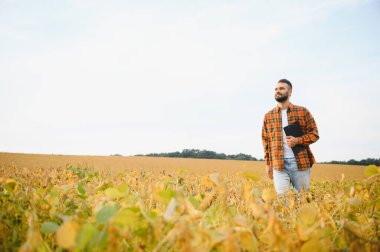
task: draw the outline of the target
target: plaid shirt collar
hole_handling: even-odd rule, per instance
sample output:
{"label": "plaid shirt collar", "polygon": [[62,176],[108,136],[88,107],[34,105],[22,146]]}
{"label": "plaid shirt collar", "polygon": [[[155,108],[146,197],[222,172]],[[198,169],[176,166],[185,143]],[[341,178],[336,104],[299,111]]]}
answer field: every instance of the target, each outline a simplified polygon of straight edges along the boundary
{"label": "plaid shirt collar", "polygon": [[[289,112],[293,110],[294,106],[292,103],[289,103],[287,111]],[[281,108],[277,105],[275,109],[277,111],[275,112],[280,112],[281,110]]]}

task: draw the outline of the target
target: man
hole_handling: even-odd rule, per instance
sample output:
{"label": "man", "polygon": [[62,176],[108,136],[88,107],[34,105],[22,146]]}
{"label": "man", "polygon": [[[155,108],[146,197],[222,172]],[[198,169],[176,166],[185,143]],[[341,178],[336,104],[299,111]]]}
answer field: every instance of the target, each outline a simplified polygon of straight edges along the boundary
{"label": "man", "polygon": [[[306,108],[292,104],[289,100],[292,94],[292,86],[291,82],[285,79],[280,79],[275,88],[275,99],[278,103],[277,107],[265,114],[262,130],[262,140],[265,154],[266,170],[270,179],[273,179],[276,192],[279,196],[288,192],[291,184],[298,193],[304,190],[308,190],[310,182],[310,169],[315,162],[314,157],[309,147],[309,145],[317,141],[319,137],[316,124],[311,114]],[[289,124],[294,124],[298,120],[302,131],[302,137],[286,136],[283,128]],[[291,148],[298,146],[297,151]]]}

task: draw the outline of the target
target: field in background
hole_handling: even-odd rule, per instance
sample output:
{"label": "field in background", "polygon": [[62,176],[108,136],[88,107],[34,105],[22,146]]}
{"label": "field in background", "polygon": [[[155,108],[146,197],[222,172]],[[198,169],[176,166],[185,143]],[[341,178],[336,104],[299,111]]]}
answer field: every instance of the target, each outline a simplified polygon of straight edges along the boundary
{"label": "field in background", "polygon": [[[204,175],[216,172],[225,175],[231,175],[240,172],[253,171],[263,176],[265,175],[264,162],[256,161],[217,160],[201,159],[172,158],[150,157],[133,157],[111,156],[87,156],[65,155],[20,154],[16,153],[0,153],[0,166],[9,167],[14,165],[20,168],[36,169],[37,168],[54,168],[65,167],[68,165],[75,167],[88,168],[100,171],[108,171],[112,173],[116,173],[133,170],[142,171],[148,171],[160,173],[164,171],[168,174],[176,174],[179,169],[187,168],[190,174],[195,174]],[[322,180],[341,179],[342,174],[345,174],[345,179],[364,179],[364,174],[365,166],[336,165],[330,164],[315,164],[312,169],[311,175],[313,180]]]}

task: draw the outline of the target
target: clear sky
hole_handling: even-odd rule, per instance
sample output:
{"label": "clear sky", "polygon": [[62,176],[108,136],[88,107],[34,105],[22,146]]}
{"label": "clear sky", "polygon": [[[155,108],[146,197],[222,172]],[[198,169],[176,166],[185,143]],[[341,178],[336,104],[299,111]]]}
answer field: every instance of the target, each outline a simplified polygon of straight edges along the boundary
{"label": "clear sky", "polygon": [[22,1],[0,0],[0,152],[9,152],[102,155],[119,154],[128,155],[177,151],[187,148],[207,149],[228,154],[245,153],[262,159],[261,129],[264,114],[276,105],[274,98],[274,86],[279,79],[287,77],[293,84],[291,103],[307,107],[317,122],[321,139],[310,147],[319,161],[380,158],[380,2],[375,0],[275,1],[179,1],[110,1],[84,0],[50,1]]}

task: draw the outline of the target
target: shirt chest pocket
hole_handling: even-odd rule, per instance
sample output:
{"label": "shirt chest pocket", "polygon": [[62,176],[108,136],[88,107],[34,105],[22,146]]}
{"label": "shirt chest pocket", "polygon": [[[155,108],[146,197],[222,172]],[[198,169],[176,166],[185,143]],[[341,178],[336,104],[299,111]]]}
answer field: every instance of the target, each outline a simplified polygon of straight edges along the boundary
{"label": "shirt chest pocket", "polygon": [[294,113],[291,113],[288,119],[288,124],[291,124],[296,122],[297,120],[300,124],[301,128],[305,127],[306,122],[304,116]]}
{"label": "shirt chest pocket", "polygon": [[292,124],[296,122],[297,120],[299,123],[303,134],[302,135],[306,134],[307,131],[306,122],[303,117],[299,116],[292,116],[291,118],[290,116],[289,124]]}

